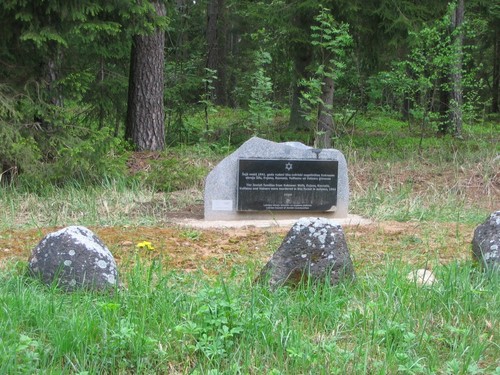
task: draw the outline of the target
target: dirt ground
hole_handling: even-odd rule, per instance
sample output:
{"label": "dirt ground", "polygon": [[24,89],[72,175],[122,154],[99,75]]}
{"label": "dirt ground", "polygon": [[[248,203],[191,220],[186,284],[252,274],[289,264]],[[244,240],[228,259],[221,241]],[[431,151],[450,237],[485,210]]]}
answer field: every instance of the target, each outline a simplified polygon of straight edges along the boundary
{"label": "dirt ground", "polygon": [[[285,227],[256,228],[252,227],[234,229],[196,229],[175,224],[175,217],[172,217],[173,223],[160,227],[140,227],[130,226],[108,227],[90,227],[108,247],[122,270],[131,267],[138,258],[145,260],[160,260],[169,269],[191,272],[200,270],[208,275],[216,275],[230,269],[232,265],[240,265],[254,263],[258,266],[263,265],[278,247],[289,229]],[[367,225],[344,226],[347,242],[357,270],[377,268],[391,259],[419,267],[431,268],[433,265],[472,259],[470,244],[474,228],[470,225],[447,223],[411,222],[380,222]],[[0,267],[5,267],[13,261],[27,262],[32,250],[45,235],[60,228],[51,228],[0,231]],[[178,218],[199,218],[201,207],[188,207],[185,211],[173,213]],[[152,249],[136,246],[143,241],[151,243]]]}

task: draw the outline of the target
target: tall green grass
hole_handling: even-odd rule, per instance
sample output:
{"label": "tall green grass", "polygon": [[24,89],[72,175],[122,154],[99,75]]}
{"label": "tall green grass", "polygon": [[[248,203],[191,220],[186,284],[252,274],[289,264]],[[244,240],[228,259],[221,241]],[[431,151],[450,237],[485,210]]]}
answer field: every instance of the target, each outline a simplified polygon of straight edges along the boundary
{"label": "tall green grass", "polygon": [[157,262],[147,266],[138,262],[130,272],[122,276],[127,287],[111,295],[74,293],[66,294],[25,277],[20,266],[0,274],[0,373],[30,374],[35,373],[90,374],[96,373],[125,374],[131,373],[228,374],[486,374],[500,373],[500,335],[498,315],[500,308],[499,274],[483,274],[469,263],[434,267],[439,282],[429,287],[421,287],[405,279],[410,268],[401,264],[387,264],[378,275],[360,274],[355,284],[315,287],[305,284],[296,289],[283,288],[273,293],[263,286],[252,282],[256,270],[236,269],[215,281],[198,274],[188,275],[162,269]]}

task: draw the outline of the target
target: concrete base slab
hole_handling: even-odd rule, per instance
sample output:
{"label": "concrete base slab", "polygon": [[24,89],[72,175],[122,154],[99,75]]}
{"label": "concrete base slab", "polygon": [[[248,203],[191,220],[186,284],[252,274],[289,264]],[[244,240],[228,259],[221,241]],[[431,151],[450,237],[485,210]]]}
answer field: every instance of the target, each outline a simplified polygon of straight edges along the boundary
{"label": "concrete base slab", "polygon": [[[177,222],[178,225],[200,229],[221,228],[268,228],[275,227],[289,228],[295,224],[295,223],[300,217],[295,218],[279,219],[251,220],[226,220],[211,221],[191,219],[184,219]],[[351,226],[368,225],[373,223],[371,220],[357,215],[348,215],[348,218],[341,218],[329,219],[343,226]],[[306,215],[300,216],[305,218]]]}

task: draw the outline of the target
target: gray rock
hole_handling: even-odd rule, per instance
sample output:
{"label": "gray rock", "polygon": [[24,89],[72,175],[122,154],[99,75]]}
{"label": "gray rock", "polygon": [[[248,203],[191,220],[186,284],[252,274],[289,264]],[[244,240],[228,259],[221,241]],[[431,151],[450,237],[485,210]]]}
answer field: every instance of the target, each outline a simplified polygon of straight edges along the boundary
{"label": "gray rock", "polygon": [[347,163],[345,157],[338,149],[324,149],[318,154],[314,152],[312,148],[299,142],[278,143],[256,137],[252,137],[231,154],[220,162],[208,175],[205,182],[204,203],[204,218],[209,221],[220,220],[229,220],[283,218],[297,218],[296,214],[276,212],[258,212],[246,213],[237,211],[238,163],[239,158],[277,159],[320,160],[338,160],[338,167],[337,207],[335,211],[330,213],[325,212],[320,215],[332,218],[346,218],[348,214],[349,187],[348,180]]}
{"label": "gray rock", "polygon": [[296,284],[304,279],[309,278],[314,282],[322,282],[329,279],[331,285],[335,285],[344,279],[352,280],[356,277],[343,231],[341,226],[330,220],[323,218],[301,218],[292,227],[283,241],[279,248],[261,271],[260,280],[268,280],[271,288],[273,289],[285,283],[290,284]]}
{"label": "gray rock", "polygon": [[118,275],[116,263],[111,253],[99,238],[87,228],[80,226],[71,226],[49,234],[43,238],[33,251],[29,259],[29,271],[31,275],[40,278],[42,282],[48,285],[55,283],[64,290],[71,291],[81,288],[93,290],[103,290],[115,288],[118,284]]}
{"label": "gray rock", "polygon": [[491,214],[489,218],[475,229],[472,244],[473,256],[486,268],[493,268],[500,269],[500,211],[496,211]]}
{"label": "gray rock", "polygon": [[418,270],[411,272],[407,275],[407,280],[419,286],[430,286],[438,282],[438,280],[433,273],[433,272],[427,269],[418,269]]}

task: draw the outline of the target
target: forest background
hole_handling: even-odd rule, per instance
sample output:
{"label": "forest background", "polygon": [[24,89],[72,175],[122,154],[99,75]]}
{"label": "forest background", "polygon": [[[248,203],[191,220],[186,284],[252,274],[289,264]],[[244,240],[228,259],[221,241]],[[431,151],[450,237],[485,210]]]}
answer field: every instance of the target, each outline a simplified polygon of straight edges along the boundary
{"label": "forest background", "polygon": [[[500,206],[500,133],[499,129],[500,3],[489,0],[430,1],[388,0],[291,1],[209,0],[142,1],[122,0],[2,0],[0,10],[0,373],[63,373],[276,374],[500,374],[499,274],[484,272],[471,257],[472,231]],[[357,283],[335,286],[306,284],[273,292],[254,282],[264,264],[280,245],[288,228],[197,228],[184,223],[203,222],[203,182],[209,170],[253,134],[276,141],[300,141],[315,147],[336,147],[348,160],[350,212],[373,220],[371,225],[343,227],[357,274]],[[116,258],[124,288],[111,296],[83,292],[68,294],[26,276],[27,260],[33,248],[48,233],[71,224],[86,225],[100,237]],[[438,282],[424,289],[407,277],[422,268],[432,271]]]}
{"label": "forest background", "polygon": [[[464,124],[472,126],[486,122],[497,126],[499,109],[500,5],[496,2],[473,0],[452,3],[429,1],[285,1],[180,0],[172,1],[33,1],[7,0],[0,5],[0,158],[2,182],[15,182],[34,191],[47,184],[63,185],[68,181],[92,183],[124,175],[129,151],[162,150],[166,147],[201,144],[220,150],[237,146],[254,134],[276,140],[299,140],[317,147],[335,147],[338,140],[353,132],[356,119],[379,114],[403,121],[412,134],[420,138],[419,148],[424,138],[449,135],[458,139],[464,138]],[[382,137],[388,130],[381,129],[374,139]]]}

